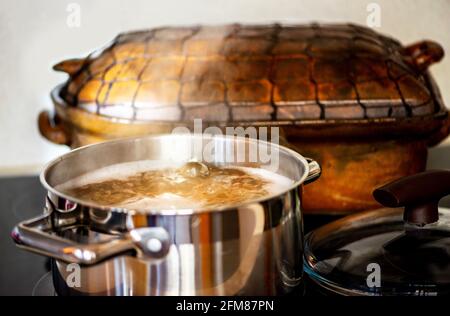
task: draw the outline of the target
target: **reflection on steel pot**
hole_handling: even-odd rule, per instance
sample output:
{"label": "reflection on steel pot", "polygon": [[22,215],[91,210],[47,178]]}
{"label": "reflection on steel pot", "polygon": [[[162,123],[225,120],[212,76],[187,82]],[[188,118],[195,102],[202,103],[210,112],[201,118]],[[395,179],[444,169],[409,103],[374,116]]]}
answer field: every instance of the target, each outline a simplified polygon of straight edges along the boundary
{"label": "reflection on steel pot", "polygon": [[[276,295],[290,293],[300,284],[302,277],[303,240],[301,206],[302,197],[301,192],[302,185],[319,177],[320,173],[319,165],[284,147],[256,140],[236,137],[193,135],[163,135],[119,140],[92,145],[75,150],[50,163],[41,175],[41,181],[48,191],[45,211],[42,216],[19,224],[12,233],[13,239],[21,247],[54,258],[54,281],[58,294],[109,295]],[[226,205],[222,207],[190,209],[128,209],[98,205],[92,202],[83,201],[58,191],[55,187],[77,177],[115,164],[142,161],[202,161],[203,157],[191,149],[195,144],[202,149],[210,148],[216,166],[249,166],[270,170],[271,162],[251,161],[249,151],[253,148],[268,148],[278,159],[277,169],[272,171],[291,180],[292,184],[283,191],[235,205]],[[72,282],[73,269],[70,263],[81,264],[79,282]],[[226,159],[226,153],[232,152],[235,159],[240,152],[242,160]]]}

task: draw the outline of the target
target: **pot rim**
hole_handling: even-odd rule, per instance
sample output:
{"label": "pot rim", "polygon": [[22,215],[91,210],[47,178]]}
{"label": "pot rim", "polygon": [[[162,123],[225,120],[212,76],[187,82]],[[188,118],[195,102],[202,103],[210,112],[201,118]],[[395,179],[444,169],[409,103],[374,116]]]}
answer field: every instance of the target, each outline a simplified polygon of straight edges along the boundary
{"label": "pot rim", "polygon": [[[69,152],[54,159],[45,165],[43,170],[40,174],[40,182],[47,191],[55,195],[80,205],[100,210],[130,214],[165,215],[189,215],[216,212],[225,212],[267,201],[280,197],[291,191],[296,189],[306,181],[310,171],[310,166],[306,158],[297,152],[284,146],[277,144],[257,139],[253,139],[236,136],[224,135],[184,134],[154,134],[156,135],[137,136],[122,138],[104,142],[91,144],[74,149]],[[271,194],[264,197],[237,204],[232,204],[221,207],[212,207],[177,209],[134,209],[106,206],[76,198],[57,190],[49,184],[46,178],[47,174],[51,168],[55,166],[61,161],[78,153],[78,152],[94,146],[107,146],[111,144],[123,143],[143,139],[155,139],[159,138],[176,137],[202,138],[243,139],[256,145],[264,144],[276,148],[281,152],[285,152],[303,165],[303,173],[299,179],[282,191],[275,194]]]}

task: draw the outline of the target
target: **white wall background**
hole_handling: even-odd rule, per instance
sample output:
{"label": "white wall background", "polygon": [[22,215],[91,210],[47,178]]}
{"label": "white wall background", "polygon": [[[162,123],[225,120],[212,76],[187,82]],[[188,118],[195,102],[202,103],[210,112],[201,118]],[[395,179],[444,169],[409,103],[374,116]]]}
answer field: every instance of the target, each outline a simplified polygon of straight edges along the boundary
{"label": "white wall background", "polygon": [[[118,33],[127,30],[167,25],[208,23],[213,24],[235,22],[257,23],[274,22],[300,23],[313,21],[366,23],[368,4],[374,2],[381,6],[381,26],[378,30],[396,37],[404,43],[410,43],[425,38],[432,39],[442,44],[446,50],[450,54],[450,0],[338,0],[311,0],[307,1],[293,0],[192,0],[186,1],[164,0],[42,0],[38,1],[12,0],[0,0],[0,175],[37,172],[44,163],[68,150],[62,146],[53,145],[39,136],[36,121],[39,110],[46,108],[51,109],[52,105],[48,95],[54,86],[66,79],[65,75],[51,70],[52,64],[69,57],[80,57],[105,44]],[[441,62],[431,68],[440,87],[447,105],[450,105],[450,55]],[[71,29],[66,22],[68,14],[66,10],[69,3],[78,3],[81,8],[81,27]]]}

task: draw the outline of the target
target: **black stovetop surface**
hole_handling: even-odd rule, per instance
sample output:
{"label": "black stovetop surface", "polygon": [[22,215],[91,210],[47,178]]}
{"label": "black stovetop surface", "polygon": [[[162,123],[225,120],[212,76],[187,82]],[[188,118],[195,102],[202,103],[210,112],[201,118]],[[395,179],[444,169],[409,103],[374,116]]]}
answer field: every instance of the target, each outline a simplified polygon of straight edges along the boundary
{"label": "black stovetop surface", "polygon": [[37,176],[28,177],[0,178],[0,247],[2,254],[0,261],[0,295],[32,295],[33,289],[38,282],[48,270],[49,266],[48,264],[49,260],[44,257],[33,254],[27,251],[23,251],[17,248],[9,236],[12,229],[17,223],[35,216],[41,213],[45,196],[45,190],[41,185]]}
{"label": "black stovetop surface", "polygon": [[[9,236],[12,229],[19,222],[41,214],[44,202],[46,192],[41,185],[37,176],[29,176],[27,177],[20,177],[0,178],[0,230],[1,234],[0,239],[0,246],[2,257],[0,260],[0,295],[51,295],[50,259],[17,248]],[[331,221],[337,218],[332,216],[306,215],[304,219],[305,227],[305,233],[326,223]],[[315,293],[306,282],[306,295]]]}

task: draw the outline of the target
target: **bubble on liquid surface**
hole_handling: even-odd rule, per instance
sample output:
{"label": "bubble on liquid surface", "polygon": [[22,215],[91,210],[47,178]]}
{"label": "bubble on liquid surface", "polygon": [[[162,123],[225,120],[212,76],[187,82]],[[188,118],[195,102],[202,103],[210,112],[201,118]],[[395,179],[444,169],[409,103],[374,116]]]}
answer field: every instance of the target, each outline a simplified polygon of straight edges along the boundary
{"label": "bubble on liquid surface", "polygon": [[180,168],[176,171],[180,174],[185,177],[190,177],[188,178],[197,177],[205,177],[209,175],[210,174],[208,166],[206,164],[199,162],[193,161],[185,164]]}

